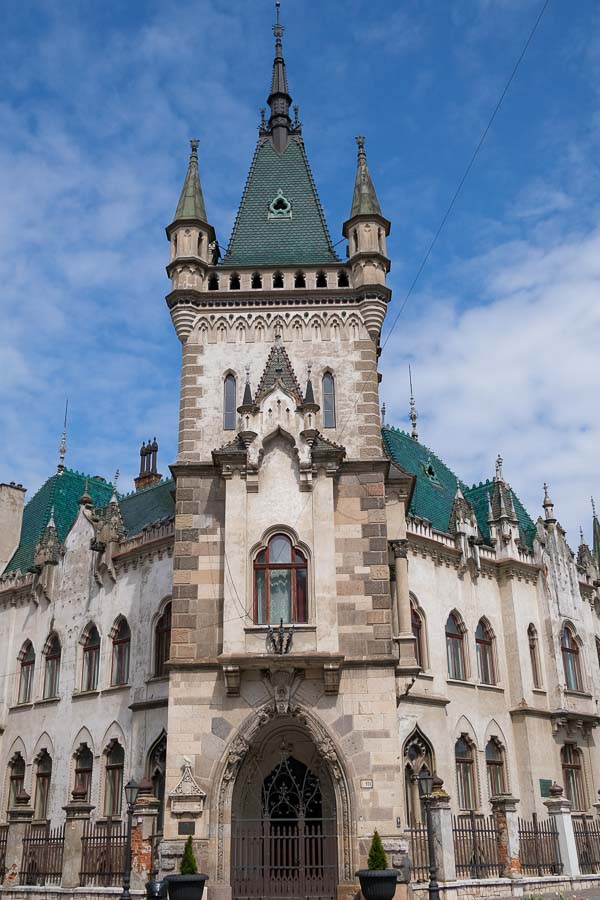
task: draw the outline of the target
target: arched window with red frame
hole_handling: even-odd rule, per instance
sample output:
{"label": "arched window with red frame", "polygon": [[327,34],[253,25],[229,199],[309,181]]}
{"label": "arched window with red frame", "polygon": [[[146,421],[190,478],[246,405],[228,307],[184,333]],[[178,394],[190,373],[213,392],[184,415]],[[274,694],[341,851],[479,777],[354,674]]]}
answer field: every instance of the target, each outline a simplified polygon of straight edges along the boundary
{"label": "arched window with red frame", "polygon": [[162,614],[158,619],[155,628],[154,677],[162,677],[168,674],[166,664],[170,655],[171,630],[172,622],[172,607],[171,600],[165,604]]}
{"label": "arched window with red frame", "polygon": [[267,547],[258,553],[254,562],[254,616],[256,624],[302,623],[307,622],[308,607],[307,600],[307,561],[305,556],[285,534],[275,534],[269,541]]}
{"label": "arched window with red frame", "polygon": [[567,689],[578,692],[583,691],[583,681],[580,660],[580,649],[574,632],[570,626],[566,625],[563,629],[561,637],[561,648],[566,685]]}

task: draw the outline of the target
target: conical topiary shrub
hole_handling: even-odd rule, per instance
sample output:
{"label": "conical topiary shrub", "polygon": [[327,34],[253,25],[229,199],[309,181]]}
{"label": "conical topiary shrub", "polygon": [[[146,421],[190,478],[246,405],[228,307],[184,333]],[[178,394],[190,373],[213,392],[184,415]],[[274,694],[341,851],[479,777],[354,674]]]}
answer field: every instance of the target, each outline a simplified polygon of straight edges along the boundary
{"label": "conical topiary shrub", "polygon": [[195,875],[198,871],[197,864],[193,849],[192,836],[189,835],[185,844],[183,856],[180,865],[180,871],[182,875]]}
{"label": "conical topiary shrub", "polygon": [[374,831],[368,857],[368,870],[386,870],[388,866],[387,856],[382,843],[381,838],[377,830]]}

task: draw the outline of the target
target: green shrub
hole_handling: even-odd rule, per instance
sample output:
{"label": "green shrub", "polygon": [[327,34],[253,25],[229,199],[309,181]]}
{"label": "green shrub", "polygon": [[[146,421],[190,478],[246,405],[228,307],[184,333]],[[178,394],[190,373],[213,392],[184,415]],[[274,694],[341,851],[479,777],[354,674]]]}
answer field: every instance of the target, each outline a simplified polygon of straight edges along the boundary
{"label": "green shrub", "polygon": [[192,836],[190,835],[187,839],[184,849],[183,856],[180,865],[180,871],[182,875],[190,875],[197,874],[197,862],[193,851]]}
{"label": "green shrub", "polygon": [[387,857],[379,834],[377,830],[375,830],[370,847],[368,858],[368,870],[384,870],[388,868]]}

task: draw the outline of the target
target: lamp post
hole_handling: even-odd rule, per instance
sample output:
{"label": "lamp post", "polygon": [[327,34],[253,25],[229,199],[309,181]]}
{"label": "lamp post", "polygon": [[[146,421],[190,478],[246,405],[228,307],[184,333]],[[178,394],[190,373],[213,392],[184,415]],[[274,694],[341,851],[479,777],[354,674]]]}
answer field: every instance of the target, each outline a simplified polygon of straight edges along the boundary
{"label": "lamp post", "polygon": [[139,785],[132,778],[125,786],[124,790],[127,806],[127,821],[126,840],[124,854],[123,888],[121,896],[121,900],[131,900],[130,888],[131,880],[131,868],[132,864],[131,853],[132,822],[135,803],[137,799],[139,791]]}
{"label": "lamp post", "polygon": [[429,900],[439,900],[439,885],[437,879],[437,867],[435,861],[433,842],[433,833],[431,811],[431,805],[433,790],[434,776],[423,770],[418,777],[419,796],[425,806],[428,847],[429,874],[430,874],[428,889]]}

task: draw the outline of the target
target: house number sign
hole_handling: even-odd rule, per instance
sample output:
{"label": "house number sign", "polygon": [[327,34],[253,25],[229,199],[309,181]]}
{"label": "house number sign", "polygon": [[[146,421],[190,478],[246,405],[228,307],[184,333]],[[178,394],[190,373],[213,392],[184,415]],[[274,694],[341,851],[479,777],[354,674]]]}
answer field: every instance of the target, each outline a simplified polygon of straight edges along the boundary
{"label": "house number sign", "polygon": [[362,789],[369,790],[373,789],[373,780],[371,779],[362,779],[360,782],[360,786]]}

